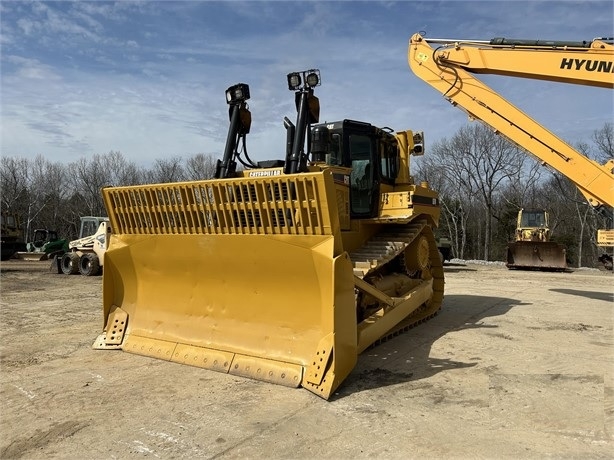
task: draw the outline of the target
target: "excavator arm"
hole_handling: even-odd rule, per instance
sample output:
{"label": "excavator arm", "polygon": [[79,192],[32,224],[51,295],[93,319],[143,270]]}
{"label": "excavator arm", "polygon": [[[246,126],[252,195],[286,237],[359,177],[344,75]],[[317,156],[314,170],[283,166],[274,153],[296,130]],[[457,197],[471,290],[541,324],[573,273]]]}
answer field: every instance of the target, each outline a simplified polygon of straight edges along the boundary
{"label": "excavator arm", "polygon": [[591,42],[571,42],[494,39],[489,41],[475,41],[426,39],[418,33],[411,37],[408,52],[409,66],[416,75],[439,91],[451,103],[467,112],[471,118],[480,120],[571,180],[594,207],[605,205],[614,206],[614,159],[602,165],[586,157],[523,112],[478,79],[475,74],[493,74],[614,89],[614,46],[604,39],[597,39]]}

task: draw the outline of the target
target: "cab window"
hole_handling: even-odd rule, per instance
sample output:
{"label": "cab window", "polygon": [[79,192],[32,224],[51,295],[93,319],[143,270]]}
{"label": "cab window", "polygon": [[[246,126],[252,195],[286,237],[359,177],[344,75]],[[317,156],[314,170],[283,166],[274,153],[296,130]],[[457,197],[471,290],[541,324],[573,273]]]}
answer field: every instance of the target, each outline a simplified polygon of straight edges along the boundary
{"label": "cab window", "polygon": [[81,236],[82,238],[87,236],[94,235],[96,232],[98,228],[98,224],[96,221],[90,220],[86,220],[82,222]]}
{"label": "cab window", "polygon": [[384,182],[393,184],[398,174],[399,165],[398,164],[398,155],[396,143],[386,142],[381,142],[380,147],[381,151],[380,168],[381,175]]}
{"label": "cab window", "polygon": [[350,181],[351,189],[351,201],[352,213],[357,215],[364,214],[370,214],[372,209],[372,205],[374,177],[374,170],[372,162],[372,144],[371,140],[368,136],[360,135],[349,135],[349,144],[351,163],[351,169]]}
{"label": "cab window", "polygon": [[544,212],[523,212],[521,220],[521,226],[526,227],[538,227],[545,226]]}
{"label": "cab window", "polygon": [[331,134],[331,140],[329,149],[329,153],[327,153],[325,158],[326,164],[333,166],[339,166],[343,164],[343,153],[342,148],[341,135],[337,133]]}

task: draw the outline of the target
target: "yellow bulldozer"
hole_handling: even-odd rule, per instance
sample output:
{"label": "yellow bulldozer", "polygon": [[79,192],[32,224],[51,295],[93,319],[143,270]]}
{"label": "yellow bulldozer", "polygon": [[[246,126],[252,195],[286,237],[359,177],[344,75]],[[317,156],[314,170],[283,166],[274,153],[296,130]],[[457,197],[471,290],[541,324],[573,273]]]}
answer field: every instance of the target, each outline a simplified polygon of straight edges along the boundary
{"label": "yellow bulldozer", "polygon": [[245,139],[252,121],[248,106],[249,86],[240,82],[226,91],[230,122],[225,150],[213,180],[107,188],[102,191],[112,230],[103,273],[103,332],[92,345],[97,349],[115,349],[294,387],[303,387],[327,400],[352,370],[360,352],[437,314],[444,295],[444,278],[441,258],[433,235],[440,213],[438,194],[425,182],[417,184],[410,175],[410,155],[423,155],[423,134],[411,131],[397,132],[350,119],[319,123],[319,101],[313,90],[320,85],[320,71],[314,69],[287,74],[288,88],[294,93],[297,111],[296,123],[284,118],[287,138],[284,159],[254,162],[248,157]]}
{"label": "yellow bulldozer", "polygon": [[563,271],[567,269],[566,252],[565,246],[550,240],[549,214],[544,210],[527,210],[521,209],[518,213],[515,235],[515,241],[508,244],[507,249],[506,266],[510,269],[529,269]]}

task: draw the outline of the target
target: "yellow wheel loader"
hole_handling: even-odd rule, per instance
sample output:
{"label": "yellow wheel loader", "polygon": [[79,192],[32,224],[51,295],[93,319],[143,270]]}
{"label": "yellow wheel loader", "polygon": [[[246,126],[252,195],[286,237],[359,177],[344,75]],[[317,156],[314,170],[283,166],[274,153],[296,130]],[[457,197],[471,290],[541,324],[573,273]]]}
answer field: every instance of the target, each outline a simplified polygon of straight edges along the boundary
{"label": "yellow wheel loader", "polygon": [[[227,90],[230,124],[224,155],[218,162],[215,180],[105,188],[102,192],[112,228],[103,275],[103,307],[104,329],[93,345],[95,349],[116,349],[293,387],[303,387],[327,400],[352,370],[359,354],[370,346],[435,315],[441,306],[445,285],[442,264],[433,234],[440,214],[438,194],[425,183],[415,184],[409,173],[409,156],[423,154],[423,133],[409,131],[397,132],[353,120],[319,123],[319,102],[313,89],[321,83],[318,69],[288,74],[288,88],[296,94],[297,122],[284,119],[287,136],[285,159],[252,162],[244,144],[251,122],[248,85],[238,83]],[[237,171],[237,161],[245,168]]]}
{"label": "yellow wheel loader", "polygon": [[563,245],[550,241],[549,214],[543,210],[527,210],[521,209],[518,214],[515,236],[515,241],[508,244],[506,266],[510,269],[531,269],[562,271],[567,270],[566,249]]}

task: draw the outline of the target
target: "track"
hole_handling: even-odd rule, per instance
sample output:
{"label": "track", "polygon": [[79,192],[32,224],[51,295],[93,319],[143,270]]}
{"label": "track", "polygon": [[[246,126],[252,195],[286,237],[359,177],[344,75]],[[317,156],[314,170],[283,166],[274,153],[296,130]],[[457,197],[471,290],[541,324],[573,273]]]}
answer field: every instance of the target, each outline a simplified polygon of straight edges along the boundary
{"label": "track", "polygon": [[[354,267],[354,274],[367,281],[385,269],[389,269],[392,263],[398,263],[400,267],[405,267],[410,261],[404,260],[406,250],[422,235],[428,239],[428,265],[426,269],[407,273],[411,278],[419,278],[425,280],[433,279],[433,295],[429,302],[425,303],[398,324],[371,346],[372,347],[404,332],[422,323],[435,316],[441,308],[444,290],[444,276],[442,262],[431,227],[425,221],[421,221],[407,225],[392,225],[369,240],[362,248],[349,255]],[[394,269],[398,272],[399,268]]]}

